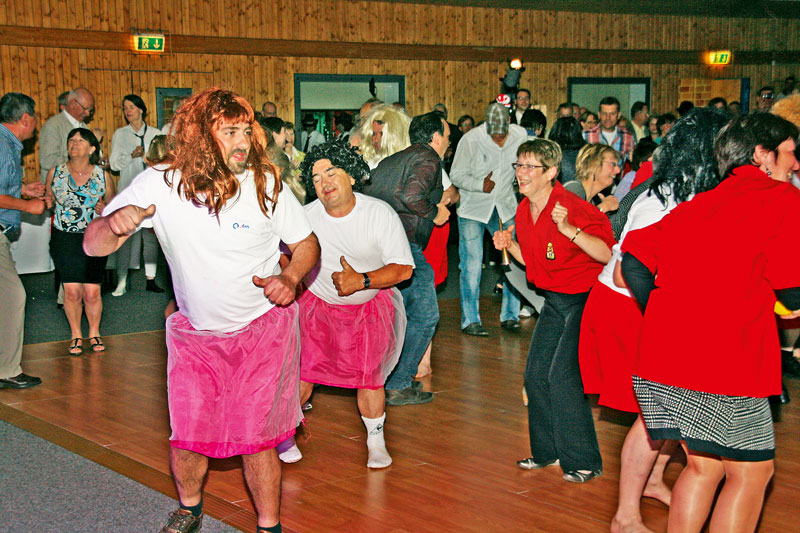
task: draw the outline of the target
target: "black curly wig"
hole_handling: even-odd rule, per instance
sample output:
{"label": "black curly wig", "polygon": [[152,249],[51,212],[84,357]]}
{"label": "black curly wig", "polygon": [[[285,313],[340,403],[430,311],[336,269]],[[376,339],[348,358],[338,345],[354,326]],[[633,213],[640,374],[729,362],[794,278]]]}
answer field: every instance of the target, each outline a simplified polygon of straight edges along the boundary
{"label": "black curly wig", "polygon": [[730,122],[732,115],[727,111],[714,108],[700,108],[696,107],[678,120],[664,138],[653,156],[654,172],[650,190],[666,207],[668,190],[661,185],[671,186],[673,196],[678,203],[685,201],[695,194],[712,189],[721,182],[714,153],[714,143],[721,129]]}
{"label": "black curly wig", "polygon": [[312,174],[312,170],[315,163],[320,160],[327,159],[337,168],[344,170],[347,174],[355,180],[353,191],[361,191],[370,178],[370,168],[359,153],[345,141],[333,140],[311,148],[300,165],[301,175],[306,187],[310,201],[316,197]]}

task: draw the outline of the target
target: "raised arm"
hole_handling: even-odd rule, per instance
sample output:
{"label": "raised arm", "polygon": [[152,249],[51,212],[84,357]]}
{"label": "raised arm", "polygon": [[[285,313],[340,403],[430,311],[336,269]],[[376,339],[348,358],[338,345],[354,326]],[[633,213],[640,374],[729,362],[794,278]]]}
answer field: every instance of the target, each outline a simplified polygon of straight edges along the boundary
{"label": "raised arm", "polygon": [[[374,289],[381,289],[391,287],[410,278],[414,268],[410,265],[406,265],[391,263],[373,271],[362,273],[356,272],[343,255],[340,259],[342,267],[342,271],[333,273],[331,277],[339,295],[340,296],[347,296],[356,292],[367,288]],[[370,278],[369,287],[365,287],[365,274]]]}
{"label": "raised arm", "polygon": [[274,305],[287,305],[294,301],[298,284],[302,279],[316,264],[319,260],[320,254],[320,247],[316,236],[311,232],[307,237],[296,243],[287,245],[291,253],[289,264],[279,274],[263,278],[253,275],[253,283],[264,290],[264,294]]}
{"label": "raised arm", "polygon": [[101,217],[94,220],[89,224],[84,236],[83,246],[86,254],[90,256],[105,256],[109,255],[118,249],[138,227],[144,219],[155,214],[155,205],[151,204],[146,209],[133,205],[124,206],[105,217]]}
{"label": "raised arm", "polygon": [[610,260],[612,256],[612,252],[608,244],[601,239],[588,233],[570,224],[568,220],[568,211],[566,207],[557,202],[552,211],[552,219],[557,226],[560,233],[566,237],[594,260],[606,265]]}

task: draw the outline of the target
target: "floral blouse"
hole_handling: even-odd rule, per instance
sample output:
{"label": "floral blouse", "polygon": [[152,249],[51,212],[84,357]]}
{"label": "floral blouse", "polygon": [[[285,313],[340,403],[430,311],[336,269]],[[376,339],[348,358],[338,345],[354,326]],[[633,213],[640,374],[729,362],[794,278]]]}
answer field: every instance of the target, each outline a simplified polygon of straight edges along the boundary
{"label": "floral blouse", "polygon": [[95,166],[90,177],[83,186],[78,187],[68,170],[66,164],[56,167],[52,185],[52,189],[56,206],[53,224],[55,228],[61,231],[73,233],[84,233],[89,223],[97,216],[95,210],[96,204],[105,196],[106,186],[103,168],[99,166]]}

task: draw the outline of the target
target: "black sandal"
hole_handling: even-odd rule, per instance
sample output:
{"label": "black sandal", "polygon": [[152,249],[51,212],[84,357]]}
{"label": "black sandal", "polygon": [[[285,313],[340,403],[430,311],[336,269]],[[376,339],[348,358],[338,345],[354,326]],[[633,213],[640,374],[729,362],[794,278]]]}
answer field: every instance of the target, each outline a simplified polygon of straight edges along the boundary
{"label": "black sandal", "polygon": [[83,352],[82,338],[73,338],[68,350],[69,355],[76,356],[80,356]]}
{"label": "black sandal", "polygon": [[91,337],[88,339],[92,348],[92,352],[105,352],[105,347],[100,337],[97,337]]}

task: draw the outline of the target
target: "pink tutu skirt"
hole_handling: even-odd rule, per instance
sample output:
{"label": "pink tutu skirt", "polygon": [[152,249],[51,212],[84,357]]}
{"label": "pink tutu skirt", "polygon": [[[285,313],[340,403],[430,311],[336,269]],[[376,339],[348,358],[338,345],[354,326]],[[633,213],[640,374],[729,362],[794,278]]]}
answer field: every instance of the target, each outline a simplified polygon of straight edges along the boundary
{"label": "pink tutu skirt", "polygon": [[307,290],[298,301],[300,308],[301,364],[300,378],[307,382],[347,388],[377,389],[383,387],[386,379],[398,361],[405,334],[406,319],[401,296],[397,289],[383,289],[372,300],[360,305],[331,305]]}
{"label": "pink tutu skirt", "polygon": [[285,308],[275,307],[240,330],[229,333],[195,330],[180,312],[173,313],[167,320],[166,338],[168,350],[168,392],[172,446],[217,458],[253,454],[272,448],[295,433],[295,428],[303,419],[299,401],[299,354],[297,316],[297,306],[293,304]]}

